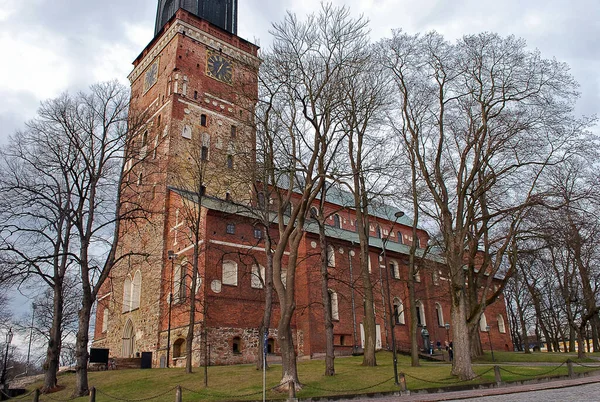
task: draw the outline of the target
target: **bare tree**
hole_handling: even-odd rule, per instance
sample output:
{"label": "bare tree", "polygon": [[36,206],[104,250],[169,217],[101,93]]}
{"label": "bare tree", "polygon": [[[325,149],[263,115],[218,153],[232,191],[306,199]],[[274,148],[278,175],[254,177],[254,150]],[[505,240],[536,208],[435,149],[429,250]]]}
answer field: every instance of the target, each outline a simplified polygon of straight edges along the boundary
{"label": "bare tree", "polygon": [[45,392],[55,386],[61,335],[61,323],[63,319],[65,278],[70,274],[82,288],[78,313],[78,328],[75,352],[77,375],[76,395],[88,394],[87,374],[89,331],[92,309],[99,291],[114,264],[124,257],[117,254],[117,245],[123,220],[140,218],[139,194],[123,196],[130,170],[136,161],[125,164],[124,157],[128,132],[141,129],[133,113],[128,117],[128,91],[115,81],[91,86],[89,93],[67,94],[42,104],[37,118],[27,124],[27,130],[13,137],[9,148],[3,149],[3,161],[7,175],[2,179],[3,195],[1,213],[6,215],[2,229],[3,250],[11,254],[18,270],[14,272],[25,280],[34,275],[46,282],[53,290],[53,323],[51,327],[46,363]]}
{"label": "bare tree", "polygon": [[512,240],[517,233],[526,209],[540,200],[536,184],[547,165],[560,162],[563,148],[569,143],[568,129],[576,85],[564,64],[542,58],[539,53],[526,50],[524,41],[512,37],[504,38],[488,33],[463,37],[454,45],[447,43],[438,33],[410,36],[397,31],[384,45],[387,49],[387,65],[396,85],[404,127],[415,140],[415,156],[420,178],[426,186],[431,203],[427,212],[440,228],[442,248],[451,281],[451,311],[455,355],[452,372],[463,380],[475,377],[471,364],[471,344],[469,335],[477,325],[485,307],[494,300],[500,290],[490,290],[494,278],[501,272]]}

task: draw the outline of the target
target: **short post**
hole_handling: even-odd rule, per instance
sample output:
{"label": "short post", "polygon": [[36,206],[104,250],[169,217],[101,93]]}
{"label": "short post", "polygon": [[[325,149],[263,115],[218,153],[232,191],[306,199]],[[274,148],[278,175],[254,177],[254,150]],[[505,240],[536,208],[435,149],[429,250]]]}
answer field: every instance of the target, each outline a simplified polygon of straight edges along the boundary
{"label": "short post", "polygon": [[291,380],[290,382],[289,380],[288,393],[288,401],[291,402],[295,402],[296,400],[296,395],[295,384],[293,380]]}
{"label": "short post", "polygon": [[573,378],[574,376],[573,363],[571,359],[569,359],[567,360],[568,374],[569,378]]}
{"label": "short post", "polygon": [[39,388],[34,390],[34,395],[33,402],[39,402],[40,392]]}
{"label": "short post", "polygon": [[96,391],[95,387],[91,387],[89,397],[89,402],[95,402],[96,400]]}
{"label": "short post", "polygon": [[178,385],[176,389],[176,402],[182,402],[182,390],[181,386]]}
{"label": "short post", "polygon": [[401,392],[403,392],[403,393],[407,391],[407,388],[405,374],[401,372],[399,375],[399,383]]}
{"label": "short post", "polygon": [[494,368],[495,380],[497,385],[501,385],[502,381],[501,375],[500,368],[498,365],[495,365]]}

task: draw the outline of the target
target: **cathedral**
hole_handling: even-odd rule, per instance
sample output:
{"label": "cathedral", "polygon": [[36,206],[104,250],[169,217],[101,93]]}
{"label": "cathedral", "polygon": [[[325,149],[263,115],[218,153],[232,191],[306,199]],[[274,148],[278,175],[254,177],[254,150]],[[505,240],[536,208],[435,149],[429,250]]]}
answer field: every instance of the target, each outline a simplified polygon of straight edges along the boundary
{"label": "cathedral", "polygon": [[[128,143],[125,167],[131,188],[139,204],[152,210],[143,220],[125,224],[119,242],[119,253],[126,256],[113,270],[98,299],[93,348],[108,348],[111,358],[149,356],[153,367],[181,367],[189,357],[194,365],[248,363],[256,361],[259,344],[258,330],[263,316],[265,293],[263,277],[266,263],[263,231],[246,207],[253,198],[253,179],[248,173],[257,158],[253,103],[258,95],[257,77],[261,61],[257,46],[237,36],[237,0],[159,0],[154,37],[133,63],[131,75],[131,116],[143,116],[143,128],[132,133]],[[421,228],[413,239],[411,219],[393,208],[381,208],[371,211],[369,268],[374,286],[378,349],[390,349],[392,329],[399,350],[410,350],[407,269],[409,248],[415,242],[421,254],[430,237]],[[356,281],[360,276],[358,242],[353,211],[344,200],[344,193],[332,194],[325,203],[328,231],[327,247],[336,355],[347,355],[359,351],[364,344],[362,288]],[[300,245],[296,279],[296,310],[293,322],[294,342],[299,359],[324,356],[326,344],[320,286],[320,254],[318,229],[309,224]],[[441,258],[429,252],[420,262],[416,283],[416,311],[421,334],[419,347],[450,341],[449,279]],[[486,308],[479,330],[487,332],[494,349],[512,349],[503,297]],[[184,354],[191,300],[195,300],[195,324],[192,357]],[[266,350],[275,358],[279,351],[275,330],[271,329]],[[197,278],[190,277],[196,241],[199,246]],[[190,204],[198,220],[197,237],[190,233]],[[279,306],[274,300],[272,327],[276,327]],[[209,353],[205,354],[201,343],[208,345]],[[190,166],[201,160],[199,170]],[[390,314],[396,324],[390,328]],[[388,277],[389,289],[383,285]]]}

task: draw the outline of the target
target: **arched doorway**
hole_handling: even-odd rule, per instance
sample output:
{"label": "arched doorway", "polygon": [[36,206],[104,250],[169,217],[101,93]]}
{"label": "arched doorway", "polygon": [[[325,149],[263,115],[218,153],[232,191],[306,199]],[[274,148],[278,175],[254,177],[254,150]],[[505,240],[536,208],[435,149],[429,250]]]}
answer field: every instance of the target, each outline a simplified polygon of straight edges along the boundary
{"label": "arched doorway", "polygon": [[135,337],[133,324],[130,318],[126,323],[124,328],[123,337],[123,341],[122,356],[126,358],[134,356],[135,344]]}

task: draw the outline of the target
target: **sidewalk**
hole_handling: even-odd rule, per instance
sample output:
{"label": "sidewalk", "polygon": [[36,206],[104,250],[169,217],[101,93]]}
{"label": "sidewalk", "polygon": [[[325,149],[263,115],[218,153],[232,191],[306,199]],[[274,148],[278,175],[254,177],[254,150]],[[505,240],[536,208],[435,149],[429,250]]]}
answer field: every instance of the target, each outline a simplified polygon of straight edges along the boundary
{"label": "sidewalk", "polygon": [[442,393],[424,393],[420,394],[415,392],[410,395],[399,396],[388,396],[381,398],[382,402],[387,399],[397,401],[405,401],[409,402],[417,401],[421,402],[428,401],[447,401],[476,398],[487,396],[504,395],[525,392],[571,387],[587,384],[596,383],[600,383],[600,372],[592,372],[585,376],[578,378],[553,380],[537,383],[518,385],[511,385],[489,388],[483,388],[471,390],[446,392]]}

